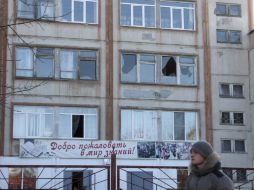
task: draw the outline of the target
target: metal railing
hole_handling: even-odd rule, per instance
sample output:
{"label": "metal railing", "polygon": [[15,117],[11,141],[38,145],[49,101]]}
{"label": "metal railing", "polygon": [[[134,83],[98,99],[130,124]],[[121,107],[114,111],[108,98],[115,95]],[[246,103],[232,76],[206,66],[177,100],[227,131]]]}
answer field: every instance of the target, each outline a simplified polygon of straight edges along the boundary
{"label": "metal railing", "polygon": [[47,165],[49,166],[41,165],[34,165],[30,166],[26,165],[0,165],[0,189],[34,189],[69,190],[73,189],[84,190],[110,190],[110,166],[103,166],[91,165],[87,166],[67,165]]}

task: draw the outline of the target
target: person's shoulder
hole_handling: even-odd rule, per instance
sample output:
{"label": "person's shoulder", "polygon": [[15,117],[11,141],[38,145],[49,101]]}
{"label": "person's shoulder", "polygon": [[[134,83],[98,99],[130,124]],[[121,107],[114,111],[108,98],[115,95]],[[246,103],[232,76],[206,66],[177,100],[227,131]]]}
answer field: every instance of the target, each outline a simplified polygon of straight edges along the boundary
{"label": "person's shoulder", "polygon": [[222,171],[218,171],[221,173],[217,175],[220,177],[218,177],[219,181],[219,185],[218,188],[219,186],[218,190],[233,190],[234,188],[232,180],[223,172]]}

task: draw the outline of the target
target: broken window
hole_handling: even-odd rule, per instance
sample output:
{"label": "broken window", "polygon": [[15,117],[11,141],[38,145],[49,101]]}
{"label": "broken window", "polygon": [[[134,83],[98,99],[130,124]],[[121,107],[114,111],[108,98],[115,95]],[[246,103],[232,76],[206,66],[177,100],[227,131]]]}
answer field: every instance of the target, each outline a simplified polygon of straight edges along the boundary
{"label": "broken window", "polygon": [[82,115],[72,115],[72,137],[81,138],[85,137],[84,136],[84,116]]}
{"label": "broken window", "polygon": [[122,57],[122,73],[121,78],[122,76],[122,81],[135,82],[137,82],[137,56],[134,54],[123,54]]}
{"label": "broken window", "polygon": [[162,59],[162,82],[166,83],[173,84],[177,83],[177,67],[176,58],[172,56],[163,56]]}
{"label": "broken window", "polygon": [[180,66],[180,83],[183,84],[194,84],[195,82],[195,61],[193,57],[181,57],[179,58]]}

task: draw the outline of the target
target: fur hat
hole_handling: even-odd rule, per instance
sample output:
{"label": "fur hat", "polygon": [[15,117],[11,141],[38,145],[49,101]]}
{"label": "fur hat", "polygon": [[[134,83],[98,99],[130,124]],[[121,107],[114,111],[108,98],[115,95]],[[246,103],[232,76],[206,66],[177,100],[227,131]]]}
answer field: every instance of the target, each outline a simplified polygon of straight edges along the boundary
{"label": "fur hat", "polygon": [[214,152],[214,151],[212,147],[208,142],[204,141],[199,141],[193,144],[191,150],[190,149],[191,153],[193,149],[194,150],[200,154],[205,158],[206,158]]}

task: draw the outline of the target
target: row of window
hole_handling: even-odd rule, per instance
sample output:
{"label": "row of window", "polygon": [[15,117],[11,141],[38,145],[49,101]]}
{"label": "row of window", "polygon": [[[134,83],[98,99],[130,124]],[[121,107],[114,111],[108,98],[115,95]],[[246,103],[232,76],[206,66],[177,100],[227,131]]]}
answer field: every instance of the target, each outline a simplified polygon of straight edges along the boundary
{"label": "row of window", "polygon": [[[82,108],[60,107],[36,106],[14,106],[14,130],[13,134],[14,138],[73,138],[94,139],[98,139],[98,109],[94,108]],[[156,141],[163,140],[188,140],[192,141],[197,140],[197,112],[181,112],[153,110],[143,110],[121,109],[121,140],[152,140]]]}
{"label": "row of window", "polygon": [[[98,56],[98,52],[93,50],[76,50],[52,48],[38,48],[16,47],[16,77],[25,77],[46,78],[65,79],[96,80],[97,78]],[[173,84],[196,85],[196,80],[197,70],[196,57],[192,56],[182,56],[164,55],[146,54],[122,53],[121,80],[123,82],[140,83],[163,84]]]}
{"label": "row of window", "polygon": [[[98,24],[98,0],[61,0],[59,6],[55,0],[42,0],[38,1],[34,0],[18,0],[17,5],[17,15],[19,18],[38,19],[42,19],[55,20],[56,18],[61,21],[95,24]],[[160,28],[168,28],[190,30],[194,30],[195,22],[195,3],[191,2],[180,2],[160,0]],[[131,26],[152,27],[156,27],[156,0],[120,0],[120,24],[123,26]],[[234,4],[216,3],[216,15],[227,16],[241,16],[241,6],[238,4]],[[58,5],[60,9],[59,15],[56,15],[56,9]]]}
{"label": "row of window", "polygon": [[221,152],[224,153],[245,153],[247,151],[246,148],[245,140],[241,139],[224,139],[222,140],[221,141]]}

